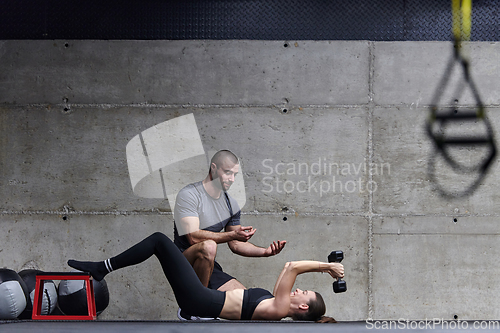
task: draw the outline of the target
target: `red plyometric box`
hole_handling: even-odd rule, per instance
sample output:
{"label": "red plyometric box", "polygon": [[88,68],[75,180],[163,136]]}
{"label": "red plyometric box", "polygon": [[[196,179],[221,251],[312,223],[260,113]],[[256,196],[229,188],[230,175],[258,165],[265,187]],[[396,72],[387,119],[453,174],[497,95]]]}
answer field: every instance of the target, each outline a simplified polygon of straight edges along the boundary
{"label": "red plyometric box", "polygon": [[[96,312],[94,292],[93,285],[91,281],[91,275],[88,273],[68,272],[70,273],[60,272],[45,272],[36,274],[36,281],[32,315],[33,320],[96,320]],[[88,310],[88,315],[40,315],[42,305],[44,281],[47,280],[82,280],[85,282]]]}

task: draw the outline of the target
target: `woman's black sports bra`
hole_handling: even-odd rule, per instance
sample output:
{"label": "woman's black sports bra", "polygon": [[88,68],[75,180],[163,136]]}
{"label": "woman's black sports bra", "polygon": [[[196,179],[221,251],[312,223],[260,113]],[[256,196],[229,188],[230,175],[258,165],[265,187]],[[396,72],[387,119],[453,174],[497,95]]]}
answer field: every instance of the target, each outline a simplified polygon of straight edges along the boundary
{"label": "woman's black sports bra", "polygon": [[255,309],[260,302],[266,299],[275,297],[268,291],[264,289],[260,288],[251,288],[244,290],[243,303],[242,305],[241,320],[251,320],[253,314]]}

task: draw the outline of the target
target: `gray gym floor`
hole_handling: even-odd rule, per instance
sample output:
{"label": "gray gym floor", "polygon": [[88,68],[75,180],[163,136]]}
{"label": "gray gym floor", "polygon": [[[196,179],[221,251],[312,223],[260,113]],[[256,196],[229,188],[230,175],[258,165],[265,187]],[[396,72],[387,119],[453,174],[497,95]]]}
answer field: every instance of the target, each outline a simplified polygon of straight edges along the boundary
{"label": "gray gym floor", "polygon": [[[383,331],[387,329],[377,329],[363,321],[353,322],[342,322],[334,324],[326,324],[286,321],[274,322],[236,321],[187,322],[179,321],[35,321],[28,320],[24,321],[0,321],[0,332],[49,332],[54,333],[65,332],[112,332],[127,333],[178,332],[187,333],[191,332],[216,333],[245,333],[268,332],[278,333],[327,332],[339,332],[346,333]],[[463,322],[461,327],[452,325],[448,327],[440,325],[428,326],[421,325],[421,327],[406,325],[394,326],[392,330],[417,331],[428,331],[451,332],[459,331],[470,332],[498,332],[499,330],[487,326],[474,328],[474,322]]]}

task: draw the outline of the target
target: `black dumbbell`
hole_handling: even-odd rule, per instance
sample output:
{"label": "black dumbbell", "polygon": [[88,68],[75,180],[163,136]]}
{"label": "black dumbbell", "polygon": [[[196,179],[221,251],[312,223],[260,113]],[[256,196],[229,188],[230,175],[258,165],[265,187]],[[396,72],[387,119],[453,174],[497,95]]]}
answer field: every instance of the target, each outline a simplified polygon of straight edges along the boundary
{"label": "black dumbbell", "polygon": [[[335,293],[339,293],[344,292],[347,290],[346,281],[344,281],[340,278],[336,278],[338,279],[333,284],[333,289]],[[331,262],[337,262],[339,263],[343,260],[344,256],[342,251],[332,251],[328,257],[328,261]]]}

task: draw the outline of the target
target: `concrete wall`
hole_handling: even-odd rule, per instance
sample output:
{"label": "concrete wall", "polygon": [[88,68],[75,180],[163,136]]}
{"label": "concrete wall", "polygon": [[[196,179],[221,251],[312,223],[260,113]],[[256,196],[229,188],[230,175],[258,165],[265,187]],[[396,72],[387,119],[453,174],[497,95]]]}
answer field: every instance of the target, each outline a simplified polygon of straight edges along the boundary
{"label": "concrete wall", "polygon": [[[327,302],[327,314],[340,320],[452,318],[467,319],[499,318],[499,238],[496,178],[500,175],[496,163],[472,196],[451,200],[437,194],[426,171],[433,149],[424,129],[428,106],[451,54],[451,43],[441,42],[288,41],[6,41],[0,42],[0,266],[17,270],[34,267],[48,271],[69,270],[65,263],[68,258],[101,260],[112,256],[157,230],[172,236],[173,220],[167,200],[139,198],[133,194],[128,173],[125,147],[133,137],[151,126],[183,115],[194,114],[205,151],[231,149],[241,157],[247,198],[241,221],[258,229],[251,242],[264,247],[277,238],[289,241],[281,255],[263,259],[242,258],[234,255],[224,246],[219,247],[218,260],[247,287],[257,286],[272,289],[281,267],[287,260],[308,259],[325,260],[331,250],[344,249],[348,292],[333,295],[329,276],[311,273],[298,277],[297,287],[321,291]],[[112,301],[100,319],[176,319],[177,305],[157,263],[152,259],[142,265],[117,271],[107,277]],[[498,43],[471,43],[468,48],[472,61],[472,72],[495,130],[499,128],[500,76]],[[459,189],[472,179],[452,173],[442,162],[436,174],[446,188]],[[475,162],[483,153],[471,149],[458,152],[458,156]],[[468,92],[459,97],[458,105],[466,105],[475,102]],[[459,131],[474,130],[478,123],[463,123]],[[452,89],[445,90],[445,103],[453,99]],[[460,78],[457,71],[450,80],[453,86]],[[300,164],[310,169],[297,172]]]}

